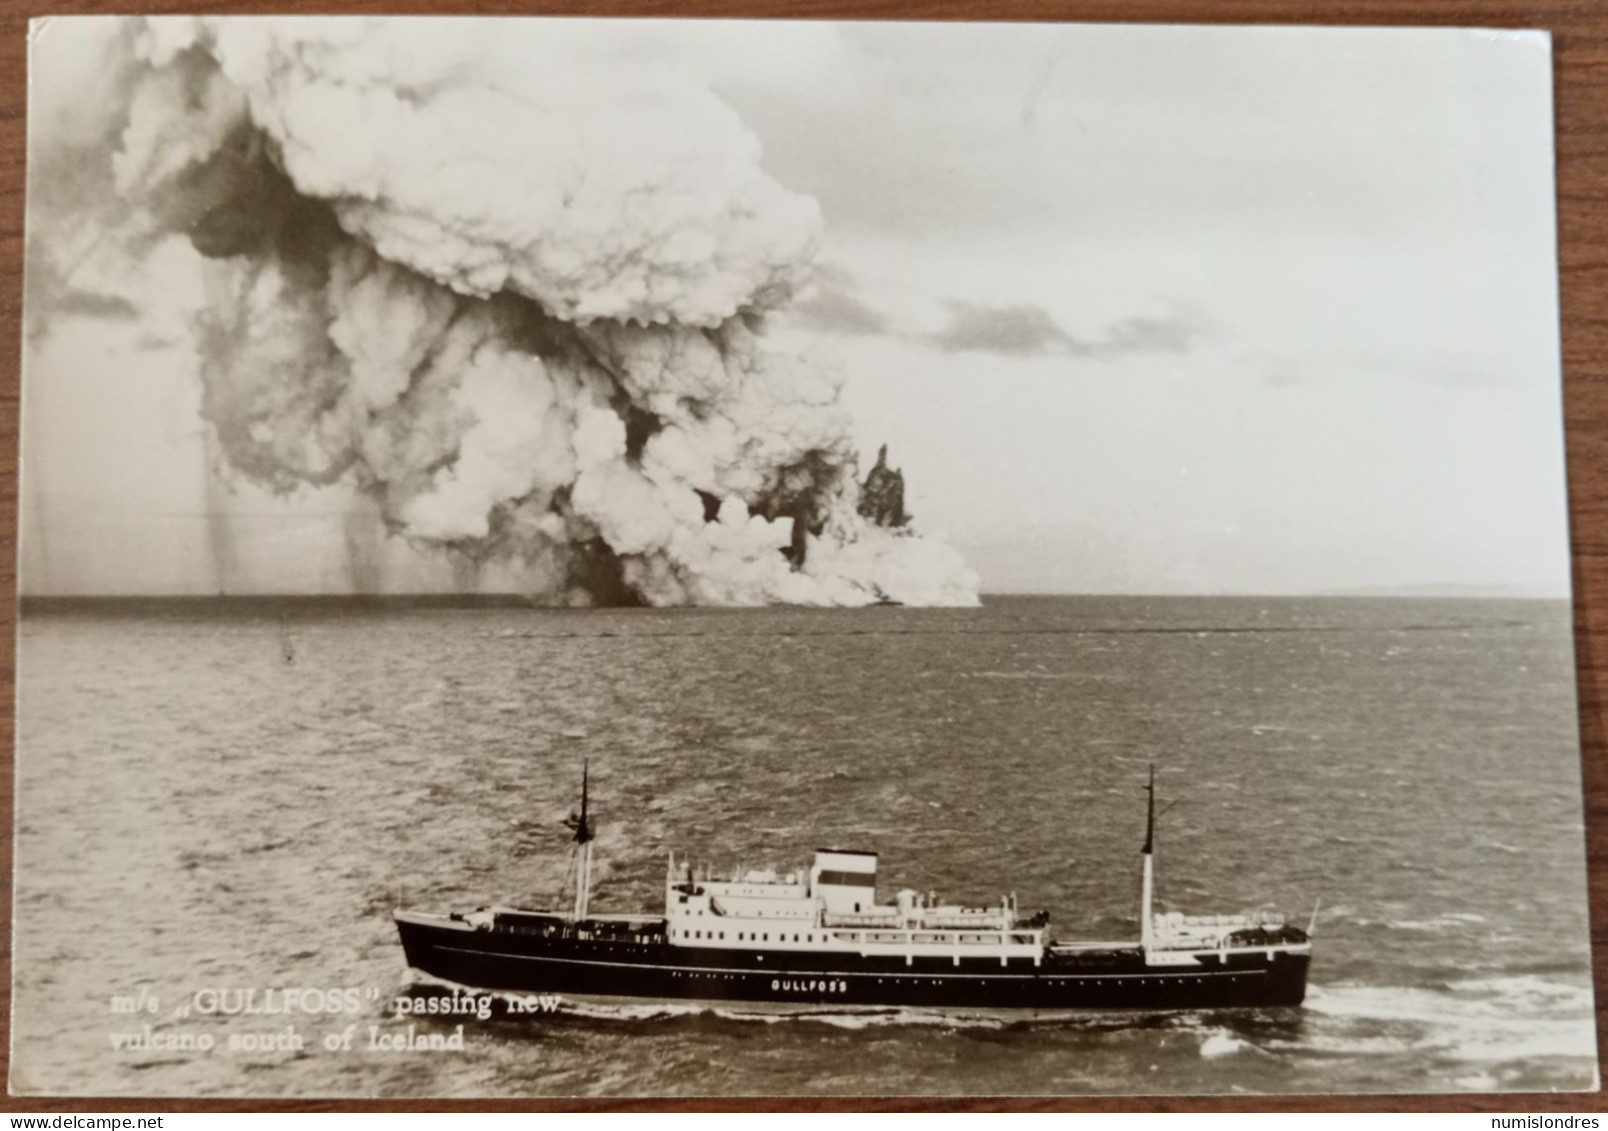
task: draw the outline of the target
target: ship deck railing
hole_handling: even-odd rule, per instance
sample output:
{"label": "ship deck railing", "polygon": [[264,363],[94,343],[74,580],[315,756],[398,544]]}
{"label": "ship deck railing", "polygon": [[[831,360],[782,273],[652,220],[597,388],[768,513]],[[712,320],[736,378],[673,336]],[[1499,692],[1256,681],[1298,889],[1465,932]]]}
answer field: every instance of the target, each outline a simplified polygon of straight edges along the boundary
{"label": "ship deck railing", "polygon": [[1154,920],[1158,928],[1179,927],[1187,929],[1239,929],[1259,927],[1278,927],[1286,924],[1286,917],[1278,912],[1261,910],[1234,914],[1198,915],[1189,915],[1177,912],[1171,912],[1155,915]]}
{"label": "ship deck railing", "polygon": [[872,913],[828,913],[822,915],[821,924],[826,929],[853,930],[892,930],[993,932],[1029,929],[1019,925],[1003,926],[1001,913],[997,911],[990,914],[962,915],[953,914],[906,917],[898,914]]}
{"label": "ship deck railing", "polygon": [[664,938],[666,924],[663,917],[648,915],[612,915],[591,917],[577,922],[570,917],[553,912],[524,910],[511,908],[496,908],[491,926],[493,930],[555,938],[572,938],[579,939],[602,938],[631,941],[646,941]]}
{"label": "ship deck railing", "polygon": [[934,946],[993,946],[997,947],[1022,946],[1042,946],[1042,933],[1038,930],[994,930],[960,929],[956,930],[867,928],[859,929],[831,928],[830,933],[834,942],[903,948]]}
{"label": "ship deck railing", "polygon": [[1135,940],[1088,941],[1084,940],[1054,940],[1048,946],[1049,951],[1074,953],[1089,952],[1108,952],[1140,949],[1140,943]]}
{"label": "ship deck railing", "polygon": [[[506,906],[496,906],[487,909],[498,915],[560,921],[567,923],[574,922],[572,915],[567,912]],[[664,916],[645,913],[636,914],[622,913],[612,913],[599,915],[590,915],[582,922],[593,923],[617,922],[622,923],[658,923],[664,921]]]}

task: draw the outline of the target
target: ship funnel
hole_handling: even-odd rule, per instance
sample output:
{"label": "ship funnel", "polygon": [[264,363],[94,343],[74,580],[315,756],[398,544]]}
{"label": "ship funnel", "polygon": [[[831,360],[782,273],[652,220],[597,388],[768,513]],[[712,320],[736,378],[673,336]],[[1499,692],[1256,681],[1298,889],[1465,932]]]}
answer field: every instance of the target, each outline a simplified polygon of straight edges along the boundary
{"label": "ship funnel", "polygon": [[812,894],[820,900],[829,914],[852,914],[874,905],[877,868],[876,853],[823,849],[816,852],[810,875]]}

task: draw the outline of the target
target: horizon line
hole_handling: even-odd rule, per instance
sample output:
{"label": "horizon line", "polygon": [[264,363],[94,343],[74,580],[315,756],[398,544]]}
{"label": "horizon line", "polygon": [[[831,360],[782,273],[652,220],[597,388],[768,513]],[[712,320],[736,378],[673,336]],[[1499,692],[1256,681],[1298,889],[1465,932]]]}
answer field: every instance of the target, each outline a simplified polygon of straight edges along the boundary
{"label": "horizon line", "polygon": [[[402,603],[498,603],[536,608],[571,609],[634,608],[722,608],[737,609],[779,607],[857,608],[870,606],[746,605],[631,606],[627,605],[574,606],[545,602],[529,594],[514,591],[474,592],[411,591],[370,593],[331,593],[309,592],[285,593],[16,593],[17,607],[50,603],[227,602]],[[1006,590],[980,592],[980,599],[1021,598],[1298,600],[1331,599],[1432,600],[1505,600],[1572,601],[1572,591],[1555,592],[1477,587],[1384,587],[1293,592],[1107,591]],[[915,608],[968,607],[910,605]]]}

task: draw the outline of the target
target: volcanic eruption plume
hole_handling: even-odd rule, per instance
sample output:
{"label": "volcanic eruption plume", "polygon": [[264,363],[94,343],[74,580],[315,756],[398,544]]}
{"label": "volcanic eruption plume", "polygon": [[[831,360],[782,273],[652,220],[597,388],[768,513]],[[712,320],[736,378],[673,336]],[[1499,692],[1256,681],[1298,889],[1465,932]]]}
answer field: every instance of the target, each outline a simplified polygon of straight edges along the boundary
{"label": "volcanic eruption plume", "polygon": [[977,577],[947,545],[859,514],[856,453],[835,367],[769,345],[765,324],[807,281],[822,222],[813,201],[785,190],[760,171],[758,145],[726,105],[682,74],[641,62],[577,62],[573,51],[521,41],[517,56],[484,27],[462,22],[161,18],[131,28],[119,45],[136,63],[113,166],[117,191],[144,229],[132,242],[181,233],[205,259],[206,297],[196,329],[205,415],[229,467],[277,493],[349,480],[374,499],[391,531],[473,562],[516,560],[534,596],[573,603],[976,603]]}

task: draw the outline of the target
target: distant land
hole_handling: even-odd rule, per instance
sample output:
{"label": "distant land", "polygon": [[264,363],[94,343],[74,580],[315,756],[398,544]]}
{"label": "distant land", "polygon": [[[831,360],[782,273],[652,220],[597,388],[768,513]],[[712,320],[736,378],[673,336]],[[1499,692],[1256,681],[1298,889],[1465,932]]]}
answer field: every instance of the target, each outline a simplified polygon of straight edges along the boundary
{"label": "distant land", "polygon": [[1425,598],[1569,600],[1569,592],[1560,593],[1553,589],[1534,586],[1491,584],[1487,585],[1419,584],[1415,585],[1371,586],[1324,590],[1311,595],[1327,597],[1388,597]]}

